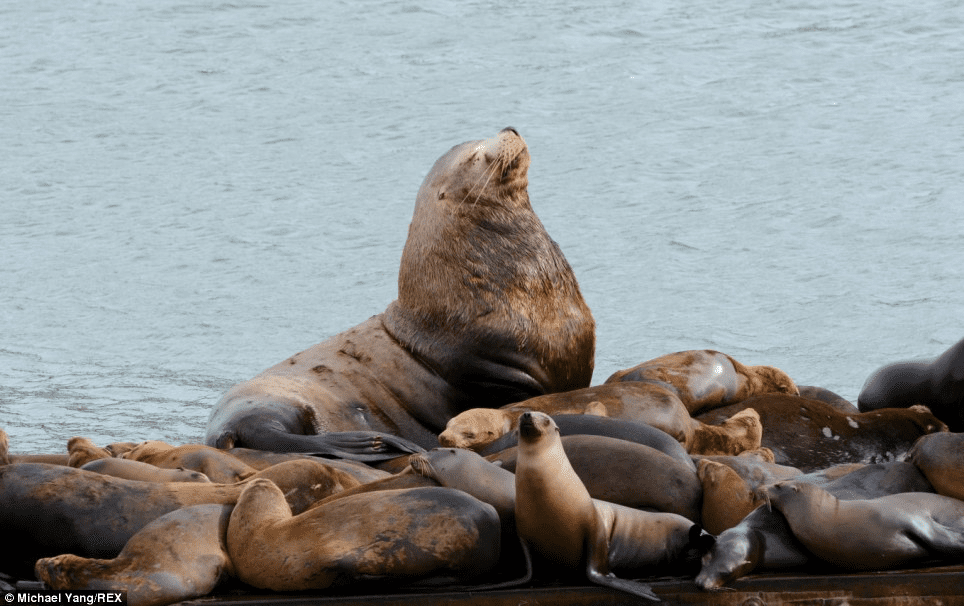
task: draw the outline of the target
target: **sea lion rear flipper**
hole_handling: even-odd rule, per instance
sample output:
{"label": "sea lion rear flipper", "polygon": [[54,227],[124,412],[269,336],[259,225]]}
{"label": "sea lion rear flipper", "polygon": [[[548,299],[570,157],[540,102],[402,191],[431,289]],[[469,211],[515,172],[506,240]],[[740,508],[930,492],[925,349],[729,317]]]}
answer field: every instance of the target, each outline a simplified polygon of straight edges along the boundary
{"label": "sea lion rear flipper", "polygon": [[964,557],[964,530],[942,524],[936,521],[932,521],[929,531],[926,535],[916,537],[918,541],[929,551],[944,558],[957,558]]}
{"label": "sea lion rear flipper", "polygon": [[585,559],[587,563],[586,575],[588,580],[595,584],[611,588],[654,601],[662,601],[654,592],[649,585],[635,581],[616,577],[609,569],[609,532],[608,525],[600,522],[597,517],[596,527],[587,540]]}
{"label": "sea lion rear flipper", "polygon": [[310,435],[292,433],[288,431],[266,425],[260,425],[249,428],[240,423],[235,429],[236,438],[232,445],[275,452],[294,452],[366,462],[383,461],[414,453],[425,452],[425,449],[408,440],[385,432],[361,431],[330,432]]}

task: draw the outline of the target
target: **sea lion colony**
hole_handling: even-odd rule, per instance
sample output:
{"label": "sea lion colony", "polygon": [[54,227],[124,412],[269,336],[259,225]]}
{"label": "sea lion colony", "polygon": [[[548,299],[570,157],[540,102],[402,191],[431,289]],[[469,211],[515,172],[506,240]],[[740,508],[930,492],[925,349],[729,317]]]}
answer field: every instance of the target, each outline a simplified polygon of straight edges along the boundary
{"label": "sea lion colony", "polygon": [[770,366],[745,366],[726,354],[708,350],[680,351],[649,360],[591,387],[595,324],[566,259],[532,211],[527,194],[528,148],[511,127],[488,139],[455,146],[438,160],[421,186],[399,273],[399,298],[382,313],[230,389],[211,413],[206,444],[171,445],[155,441],[97,446],[81,436],[70,440],[64,453],[17,455],[0,429],[0,528],[13,548],[0,553],[0,587],[37,579],[52,589],[125,589],[131,604],[166,604],[232,588],[288,591],[356,586],[358,591],[424,584],[483,589],[571,581],[573,569],[595,583],[658,600],[641,578],[662,575],[688,577],[705,590],[719,589],[756,570],[829,566],[844,569],[876,569],[964,559],[964,438],[960,433],[964,387],[964,339],[931,362],[900,362],[872,374],[856,406],[824,389],[797,385],[785,372]]}

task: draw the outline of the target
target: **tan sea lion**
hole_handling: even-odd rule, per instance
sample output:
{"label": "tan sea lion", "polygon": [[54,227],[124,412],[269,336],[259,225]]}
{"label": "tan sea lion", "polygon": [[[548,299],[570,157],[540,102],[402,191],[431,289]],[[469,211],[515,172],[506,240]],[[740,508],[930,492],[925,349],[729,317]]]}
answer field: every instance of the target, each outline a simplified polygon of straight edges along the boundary
{"label": "tan sea lion", "polygon": [[68,466],[79,468],[87,463],[94,460],[112,458],[113,454],[107,449],[97,446],[89,438],[77,436],[70,439],[67,444],[68,456]]}
{"label": "tan sea lion", "polygon": [[815,485],[792,481],[776,483],[766,488],[765,493],[769,503],[783,513],[796,538],[815,556],[834,565],[851,570],[885,570],[909,565],[929,559],[958,559],[964,557],[964,502],[933,493],[903,493],[866,500],[841,500]]}
{"label": "tan sea lion", "polygon": [[858,408],[863,412],[888,408],[904,408],[916,405],[925,405],[953,432],[964,432],[964,338],[953,345],[936,358],[931,360],[898,362],[885,365],[872,373],[863,386],[858,396]]}
{"label": "tan sea lion", "polygon": [[702,483],[703,497],[701,515],[701,522],[706,531],[716,535],[738,524],[764,501],[733,469],[721,463],[706,459],[697,461],[698,475]]}
{"label": "tan sea lion", "polygon": [[509,432],[516,429],[519,416],[526,411],[539,411],[554,417],[559,415],[582,414],[608,417],[648,425],[664,431],[682,444],[690,454],[734,454],[759,447],[762,430],[758,418],[752,413],[743,411],[735,418],[718,426],[710,426],[692,418],[673,388],[662,385],[634,382],[617,382],[567,392],[543,395],[497,409],[479,408],[466,411],[449,420],[445,430],[438,436],[441,446],[480,449]]}
{"label": "tan sea lion", "polygon": [[584,572],[590,582],[653,600],[659,599],[648,585],[615,576],[616,571],[650,571],[668,563],[682,566],[688,554],[705,551],[713,540],[698,525],[679,515],[647,512],[593,500],[569,462],[557,428],[549,416],[539,412],[526,412],[519,419],[519,457],[516,469],[516,492],[515,519],[520,538],[542,557],[566,569]]}
{"label": "tan sea lion", "polygon": [[234,483],[254,475],[257,470],[249,466],[236,457],[222,450],[202,444],[188,444],[175,446],[159,441],[146,441],[119,456],[120,458],[148,463],[155,466],[168,469],[189,469],[203,473],[216,483]]}
{"label": "tan sea lion", "polygon": [[921,406],[904,409],[893,409],[847,414],[824,402],[786,394],[771,393],[752,397],[737,404],[718,408],[696,416],[705,423],[716,423],[746,408],[753,408],[758,412],[763,426],[762,446],[769,448],[774,452],[777,463],[798,468],[806,473],[844,463],[872,463],[903,460],[916,440],[922,436],[932,433],[946,431],[946,426],[927,409]]}
{"label": "tan sea lion", "polygon": [[706,591],[719,590],[755,570],[782,570],[807,566],[813,558],[794,536],[782,513],[765,506],[759,506],[736,525],[720,533],[710,550],[703,556],[701,569],[695,580],[696,585]]}
{"label": "tan sea lion", "polygon": [[475,578],[491,570],[498,562],[500,546],[499,518],[493,507],[457,490],[438,487],[371,492],[335,500],[294,517],[280,490],[271,482],[256,479],[246,487],[232,513],[227,532],[227,548],[239,579],[251,586],[278,591],[296,591],[384,579],[397,583],[433,577]]}
{"label": "tan sea lion", "polygon": [[11,463],[9,455],[9,441],[8,436],[4,430],[0,428],[0,465],[7,465]]}
{"label": "tan sea lion", "polygon": [[297,355],[230,389],[216,406],[208,422],[205,443],[225,449],[237,446],[276,451],[304,451],[362,460],[383,460],[437,446],[437,436],[451,417],[469,408],[494,407],[548,393],[587,387],[592,375],[596,327],[570,266],[530,206],[527,189],[530,158],[526,144],[515,130],[507,127],[492,138],[457,145],[437,161],[421,185],[399,270],[398,297],[384,312]]}
{"label": "tan sea lion", "polygon": [[154,482],[203,482],[210,483],[211,481],[205,474],[195,471],[181,468],[175,469],[164,469],[150,464],[132,460],[112,458],[96,459],[82,465],[80,469],[131,480]]}
{"label": "tan sea lion", "polygon": [[920,438],[911,449],[908,458],[923,474],[938,494],[964,500],[964,433],[935,433]]}
{"label": "tan sea lion", "polygon": [[311,504],[327,496],[358,484],[351,476],[313,461],[292,461],[273,466],[240,483],[229,484],[175,482],[163,483],[128,480],[65,466],[30,463],[20,463],[0,467],[0,525],[10,543],[20,546],[15,550],[0,550],[0,570],[30,574],[35,559],[67,553],[94,558],[115,558],[132,535],[158,517],[185,506],[201,504],[234,504],[246,484],[255,479],[268,479],[280,486],[294,511],[301,512]]}
{"label": "tan sea lion", "polygon": [[232,505],[190,505],[168,513],[149,523],[131,537],[115,559],[92,559],[69,554],[39,559],[35,566],[36,576],[49,588],[55,590],[127,591],[127,603],[133,606],[160,606],[207,595],[225,580],[233,576],[233,568],[225,546],[226,533]]}
{"label": "tan sea lion", "polygon": [[[561,436],[560,442],[569,464],[583,486],[593,498],[629,507],[653,509],[657,511],[677,514],[695,522],[699,522],[702,487],[694,469],[661,452],[647,446],[608,437],[587,435]],[[520,453],[517,447],[486,457],[490,461],[499,463],[506,470],[516,472]]]}
{"label": "tan sea lion", "polygon": [[607,379],[606,384],[621,381],[640,381],[668,385],[675,389],[691,415],[703,410],[736,403],[758,394],[776,392],[796,395],[800,392],[792,380],[783,370],[770,366],[745,366],[728,355],[712,350],[690,350],[669,354],[655,358],[628,369],[618,371]]}
{"label": "tan sea lion", "polygon": [[308,458],[321,461],[325,464],[348,473],[363,483],[372,481],[389,476],[389,472],[380,470],[361,462],[344,459],[336,459],[324,457],[317,457],[308,453],[281,453],[243,448],[235,448],[225,451],[236,457],[249,466],[259,471],[281,462]]}

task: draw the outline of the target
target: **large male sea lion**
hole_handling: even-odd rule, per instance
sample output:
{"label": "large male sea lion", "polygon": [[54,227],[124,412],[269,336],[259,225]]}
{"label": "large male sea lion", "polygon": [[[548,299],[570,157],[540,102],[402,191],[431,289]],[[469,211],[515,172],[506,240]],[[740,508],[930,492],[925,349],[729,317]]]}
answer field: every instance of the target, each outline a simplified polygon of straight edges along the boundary
{"label": "large male sea lion", "polygon": [[545,559],[564,569],[583,572],[590,582],[653,600],[659,599],[647,584],[615,576],[616,571],[652,571],[666,565],[684,566],[686,557],[706,550],[712,542],[712,536],[706,535],[698,525],[677,514],[647,512],[592,499],[586,488],[569,463],[555,424],[549,416],[538,412],[527,412],[519,418],[519,457],[516,468],[515,519],[520,538]]}
{"label": "large male sea lion", "polygon": [[796,395],[800,393],[792,379],[784,371],[772,366],[745,366],[730,356],[714,350],[688,350],[665,355],[647,361],[628,369],[617,371],[607,379],[606,383],[625,381],[636,381],[657,383],[672,386],[678,393],[691,415],[703,410],[736,403],[758,394],[767,393],[786,393]]}
{"label": "large male sea lion", "polygon": [[858,396],[858,407],[862,412],[887,408],[906,408],[917,404],[927,406],[935,416],[945,423],[951,432],[964,432],[964,338],[933,360],[897,362],[885,365],[872,373],[863,386]]}
{"label": "large male sea lion", "polygon": [[279,591],[295,591],[383,579],[398,583],[433,577],[444,577],[471,580],[487,572],[497,564],[500,551],[500,528],[498,515],[493,507],[457,490],[439,487],[370,492],[337,499],[293,517],[281,491],[270,481],[256,480],[247,486],[232,512],[227,533],[227,548],[239,579],[252,586]]}
{"label": "large male sea lion", "polygon": [[437,445],[437,436],[451,417],[468,408],[495,407],[543,394],[586,387],[591,379],[595,344],[594,321],[583,299],[571,267],[530,206],[527,189],[530,158],[525,142],[514,129],[506,128],[490,139],[459,144],[438,160],[421,185],[399,270],[398,297],[383,313],[294,356],[227,391],[208,420],[206,443],[223,449],[238,446],[268,450],[313,452],[362,460],[387,459]]}
{"label": "large male sea lion", "polygon": [[865,500],[840,500],[817,486],[792,480],[771,485],[765,489],[767,499],[772,506],[783,513],[796,538],[813,554],[826,562],[851,570],[883,570],[899,567],[934,558],[959,559],[964,556],[964,502],[933,493],[902,493]]}

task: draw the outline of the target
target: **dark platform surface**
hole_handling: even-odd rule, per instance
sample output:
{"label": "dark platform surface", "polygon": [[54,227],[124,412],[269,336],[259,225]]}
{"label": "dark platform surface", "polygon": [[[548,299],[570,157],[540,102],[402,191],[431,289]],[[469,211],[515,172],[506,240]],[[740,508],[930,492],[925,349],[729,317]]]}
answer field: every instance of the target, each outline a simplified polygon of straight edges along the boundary
{"label": "dark platform surface", "polygon": [[[801,606],[928,605],[964,605],[964,563],[951,566],[893,571],[822,575],[802,573],[775,573],[750,575],[735,582],[729,591],[703,592],[694,585],[692,578],[658,579],[650,583],[665,605],[752,606],[785,605]],[[516,589],[491,591],[432,591],[369,595],[327,595],[322,591],[302,594],[230,593],[185,601],[180,604],[199,606],[252,606],[259,603],[280,606],[500,606],[617,606],[656,603],[601,587],[575,586],[571,587],[524,587]]]}

